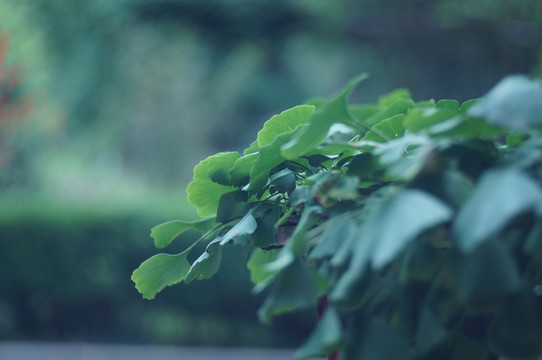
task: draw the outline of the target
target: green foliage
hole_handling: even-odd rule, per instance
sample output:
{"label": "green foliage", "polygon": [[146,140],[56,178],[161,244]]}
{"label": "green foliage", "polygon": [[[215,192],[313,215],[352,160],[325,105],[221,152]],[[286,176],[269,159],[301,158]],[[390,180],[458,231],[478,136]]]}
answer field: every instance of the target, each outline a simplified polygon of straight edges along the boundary
{"label": "green foliage", "polygon": [[[450,100],[414,102],[405,89],[382,96],[375,105],[350,105],[346,99],[365,76],[359,76],[332,100],[320,102],[317,107],[299,106],[272,117],[243,156],[236,153],[222,153],[204,160],[194,169],[194,180],[188,187],[188,197],[201,216],[213,216],[217,225],[179,255],[158,255],[144,262],[132,277],[143,296],[150,299],[167,284],[208,278],[219,270],[223,246],[251,246],[253,253],[247,263],[256,292],[267,293],[258,315],[266,323],[278,315],[329,302],[312,335],[299,350],[296,357],[327,356],[338,351],[342,359],[484,359],[490,355],[518,359],[533,359],[542,355],[542,303],[539,298],[542,287],[542,150],[541,83],[521,76],[506,78],[481,99],[460,103]],[[185,258],[198,242],[208,242],[206,250],[189,268]],[[187,223],[168,223],[179,227],[164,232],[164,245],[182,230]]]}

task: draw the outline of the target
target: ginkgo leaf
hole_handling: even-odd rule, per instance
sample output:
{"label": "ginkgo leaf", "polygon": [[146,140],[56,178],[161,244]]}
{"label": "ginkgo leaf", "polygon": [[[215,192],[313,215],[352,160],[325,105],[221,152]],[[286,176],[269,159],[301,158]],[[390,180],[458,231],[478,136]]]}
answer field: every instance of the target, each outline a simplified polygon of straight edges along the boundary
{"label": "ginkgo leaf", "polygon": [[263,129],[258,132],[257,139],[258,145],[260,149],[265,146],[271,144],[277,136],[286,133],[292,133],[298,125],[305,124],[308,122],[314,113],[315,107],[311,105],[300,105],[293,108],[286,110],[279,114],[274,116],[264,123]]}
{"label": "ginkgo leaf", "polygon": [[310,152],[315,147],[324,141],[332,124],[337,123],[347,123],[352,122],[351,118],[347,111],[347,100],[350,94],[357,86],[360,82],[367,78],[367,74],[363,74],[350,81],[348,84],[338,96],[321,106],[311,119],[310,123],[290,141],[282,146],[281,153],[287,159],[294,159]]}
{"label": "ginkgo leaf", "polygon": [[145,298],[150,300],[154,298],[156,294],[166,287],[180,282],[184,280],[190,269],[190,264],[187,259],[188,252],[184,252],[176,255],[164,254],[157,254],[142,263],[133,273],[131,279],[135,282],[136,288]]}
{"label": "ginkgo leaf", "polygon": [[495,235],[509,223],[513,218],[522,213],[533,209],[542,202],[542,191],[539,185],[528,175],[520,170],[512,168],[489,170],[481,179],[475,187],[471,195],[460,211],[452,228],[457,236],[460,248],[466,252],[470,252],[483,242]]}
{"label": "ginkgo leaf", "polygon": [[167,246],[176,238],[184,232],[188,230],[195,230],[205,232],[211,229],[215,223],[215,217],[210,217],[208,218],[190,221],[173,220],[156,226],[151,229],[151,236],[154,240],[154,243],[157,248],[163,248]]}

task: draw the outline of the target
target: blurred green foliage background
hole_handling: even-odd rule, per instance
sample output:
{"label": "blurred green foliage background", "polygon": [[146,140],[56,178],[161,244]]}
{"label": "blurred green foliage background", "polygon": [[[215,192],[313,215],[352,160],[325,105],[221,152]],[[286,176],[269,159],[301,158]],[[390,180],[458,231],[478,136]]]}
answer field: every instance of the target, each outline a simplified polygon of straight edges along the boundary
{"label": "blurred green foliage background", "polygon": [[[401,87],[409,88],[417,100],[451,98],[462,101],[480,96],[505,75],[520,72],[542,77],[542,2],[535,0],[377,0],[266,0],[105,0],[83,1],[61,0],[0,0],[0,47],[7,49],[0,71],[0,339],[73,340],[257,346],[295,346],[304,339],[313,315],[282,319],[269,329],[258,324],[255,316],[260,298],[250,296],[248,275],[241,265],[248,254],[242,250],[230,251],[219,276],[207,282],[169,288],[153,302],[144,301],[130,282],[130,274],[142,261],[156,252],[148,235],[151,227],[166,220],[195,217],[195,211],[186,203],[184,190],[198,161],[216,152],[245,149],[269,116],[316,96],[330,96],[354,75],[367,71],[371,76],[354,96],[356,101],[372,102],[382,93]],[[190,240],[190,236],[167,251],[180,251]]]}

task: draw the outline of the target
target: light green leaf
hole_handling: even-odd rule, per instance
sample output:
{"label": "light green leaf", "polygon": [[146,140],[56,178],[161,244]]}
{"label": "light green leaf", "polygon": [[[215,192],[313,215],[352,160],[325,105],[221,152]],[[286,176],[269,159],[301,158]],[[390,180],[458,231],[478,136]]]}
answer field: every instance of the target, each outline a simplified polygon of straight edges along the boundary
{"label": "light green leaf", "polygon": [[184,280],[190,269],[190,265],[187,259],[187,251],[176,255],[164,254],[157,254],[142,263],[133,273],[131,278],[135,285],[138,291],[142,294],[144,298],[150,300],[154,298],[156,294],[166,287],[180,282]]}
{"label": "light green leaf", "polygon": [[502,80],[483,97],[482,100],[474,105],[469,109],[468,114],[472,116],[485,118],[489,123],[513,129],[530,129],[542,125],[542,83],[522,75],[507,76]]}
{"label": "light green leaf", "polygon": [[229,152],[225,153],[219,153],[209,157],[199,163],[194,169],[194,174],[193,181],[187,186],[188,202],[197,207],[197,212],[200,217],[208,217],[216,214],[220,197],[225,193],[235,190],[231,185],[231,180],[230,173],[236,161],[241,156],[236,152]]}
{"label": "light green leaf", "polygon": [[[379,143],[389,141],[401,137],[404,133],[405,130],[403,124],[404,114],[400,114],[391,117],[380,122],[372,127],[360,141],[378,142]],[[363,151],[367,151],[362,147],[360,150]]]}
{"label": "light green leaf", "polygon": [[203,179],[197,179],[188,184],[187,190],[189,203],[197,207],[197,212],[200,217],[207,217],[215,215],[217,211],[219,202],[222,195],[236,190],[236,188],[232,186],[227,186],[216,183],[209,179],[201,178]]}
{"label": "light green leaf", "polygon": [[348,124],[352,122],[351,118],[346,109],[347,100],[350,94],[360,82],[368,76],[364,74],[357,77],[350,82],[340,94],[326,104],[321,106],[311,119],[307,126],[281,148],[282,154],[286,159],[294,159],[310,152],[315,147],[324,141],[332,124],[337,123],[344,123]]}
{"label": "light green leaf", "polygon": [[265,123],[262,130],[258,131],[257,139],[258,145],[260,149],[265,146],[271,144],[277,136],[286,133],[292,133],[298,125],[304,124],[308,122],[314,113],[316,107],[309,105],[299,105],[274,116]]}
{"label": "light green leaf", "polygon": [[448,100],[444,99],[437,102],[436,107],[439,110],[447,111],[452,113],[455,114],[459,114],[460,110],[459,108],[459,104],[457,100]]}
{"label": "light green leaf", "polygon": [[194,262],[189,268],[189,270],[184,281],[187,285],[194,280],[202,280],[211,278],[219,269],[222,258],[222,249],[221,242],[222,238],[219,237],[211,242],[207,247],[205,252],[197,259]]}
{"label": "light green leaf", "polygon": [[200,162],[194,169],[194,181],[201,179],[210,179],[215,182],[224,185],[231,185],[231,179],[229,174],[236,161],[241,156],[236,152],[222,152],[209,157]]}
{"label": "light green leaf", "polygon": [[191,229],[196,231],[205,232],[211,229],[215,225],[214,216],[209,218],[201,219],[193,221],[186,221],[176,220],[167,222],[156,226],[151,229],[151,236],[154,240],[154,245],[158,248],[163,248],[167,246],[176,238],[184,232]]}
{"label": "light green leaf", "polygon": [[398,99],[391,104],[383,108],[378,112],[370,117],[364,124],[369,125],[375,125],[379,123],[384,120],[388,119],[397,115],[402,115],[406,114],[409,109],[415,106],[415,104],[412,100]]}
{"label": "light green leaf", "polygon": [[256,140],[252,142],[248,148],[244,149],[243,154],[244,156],[256,153],[259,151],[258,141]]}
{"label": "light green leaf", "polygon": [[241,187],[245,185],[249,182],[249,178],[250,170],[255,162],[260,152],[256,152],[251,154],[238,158],[235,162],[230,172],[231,184],[238,187]]}
{"label": "light green leaf", "polygon": [[295,354],[295,359],[303,359],[320,356],[324,357],[337,350],[343,341],[341,322],[339,315],[336,309],[330,306],[326,310],[323,316],[319,322],[316,328],[313,332],[310,337]]}
{"label": "light green leaf", "polygon": [[504,169],[497,169],[489,171],[483,176],[475,187],[473,193],[460,211],[453,225],[453,230],[457,236],[460,248],[466,252],[470,252],[483,242],[495,235],[508,224],[510,220],[522,213],[533,209],[542,202],[542,191],[537,183],[527,174],[517,169],[508,168]]}
{"label": "light green leaf", "polygon": [[403,89],[397,89],[387,94],[380,96],[378,100],[378,106],[382,107],[387,106],[388,106],[394,103],[398,100],[407,100],[411,99],[411,94],[409,90],[407,89],[401,88]]}
{"label": "light green leaf", "polygon": [[409,111],[404,120],[403,124],[406,130],[413,132],[417,132],[419,131],[435,125],[453,117],[456,116],[459,111],[455,112],[445,107],[441,110],[434,109],[422,111],[414,110]]}
{"label": "light green leaf", "polygon": [[368,119],[380,111],[381,109],[379,106],[370,104],[371,105],[354,105],[348,106],[348,111],[351,115],[357,122],[364,123],[370,125],[374,125],[368,123]]}

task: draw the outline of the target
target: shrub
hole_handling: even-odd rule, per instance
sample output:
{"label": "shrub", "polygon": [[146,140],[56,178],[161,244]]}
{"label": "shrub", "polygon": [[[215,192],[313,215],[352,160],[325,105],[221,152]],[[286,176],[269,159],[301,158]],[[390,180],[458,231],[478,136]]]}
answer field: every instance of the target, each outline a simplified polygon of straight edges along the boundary
{"label": "shrub", "polygon": [[[281,314],[316,305],[320,319],[309,339],[296,352],[297,359],[315,356],[349,359],[482,359],[499,357],[529,359],[542,355],[542,210],[542,83],[519,75],[505,78],[480,100],[469,100],[460,105],[456,100],[414,101],[404,88],[381,97],[376,104],[360,105],[347,104],[349,95],[366,76],[356,77],[334,98],[297,106],[271,118],[243,154],[225,152],[206,158],[195,167],[193,180],[187,187],[189,202],[197,207],[200,221],[172,221],[154,227],[151,234],[157,248],[164,248],[187,229],[196,229],[205,234],[180,254],[158,254],[143,262],[131,278],[145,298],[151,299],[166,286],[210,278],[219,270],[224,246],[250,246],[253,252],[247,263],[256,293],[265,292],[266,296],[258,315],[266,323]],[[200,243],[206,243],[206,250],[191,264],[186,257]]]}

